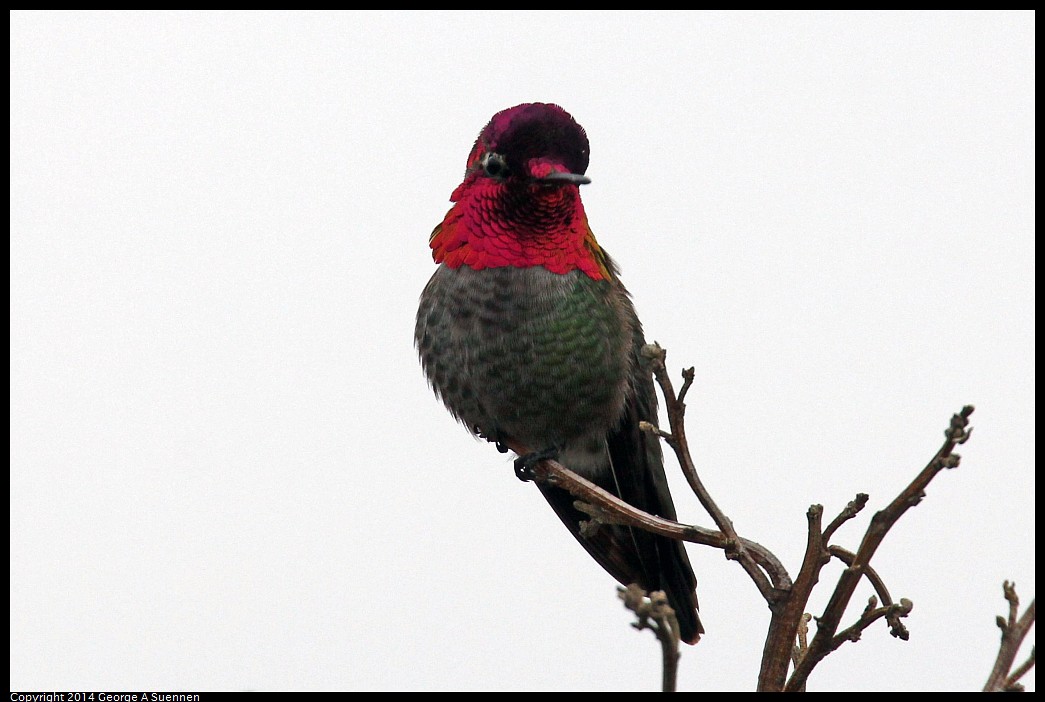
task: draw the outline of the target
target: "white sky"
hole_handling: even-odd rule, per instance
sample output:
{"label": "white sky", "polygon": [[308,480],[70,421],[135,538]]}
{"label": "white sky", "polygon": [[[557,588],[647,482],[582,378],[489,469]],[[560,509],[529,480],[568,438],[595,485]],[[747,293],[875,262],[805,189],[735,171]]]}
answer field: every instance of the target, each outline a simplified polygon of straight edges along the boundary
{"label": "white sky", "polygon": [[[577,545],[532,486],[516,481],[508,458],[469,438],[429,393],[411,345],[417,297],[434,268],[427,245],[479,131],[494,112],[524,101],[557,101],[585,127],[593,145],[585,205],[598,240],[619,262],[648,334],[666,347],[672,372],[696,366],[688,423],[699,470],[740,533],[772,548],[796,574],[805,540],[805,510],[822,502],[830,519],[858,492],[871,493],[870,507],[835,540],[854,549],[872,513],[892,499],[938,449],[950,415],[967,402],[977,407],[961,468],[942,474],[891,534],[873,562],[895,596],[913,599],[909,643],[891,639],[883,623],[827,659],[809,680],[812,690],[978,690],[996,656],[1004,578],[1029,602],[1034,590],[1034,14],[1025,13],[798,14],[794,13],[13,13],[11,27],[11,689],[424,690],[657,689],[661,665],[653,636],[632,631],[612,581]],[[753,690],[769,612],[741,570],[715,550],[691,547],[707,637],[682,655],[680,690]],[[711,526],[669,463],[682,519]],[[813,611],[821,612],[829,590],[821,586]],[[852,618],[871,592],[860,590]]]}

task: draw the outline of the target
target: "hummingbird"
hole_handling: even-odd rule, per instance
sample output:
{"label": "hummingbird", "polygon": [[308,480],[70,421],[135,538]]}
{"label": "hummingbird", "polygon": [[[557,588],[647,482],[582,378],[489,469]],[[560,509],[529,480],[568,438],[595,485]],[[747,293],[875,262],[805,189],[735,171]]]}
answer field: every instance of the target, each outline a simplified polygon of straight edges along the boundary
{"label": "hummingbird", "polygon": [[[498,112],[481,131],[468,157],[463,181],[451,194],[452,207],[430,235],[430,248],[438,267],[421,294],[414,338],[425,375],[438,398],[474,434],[518,455],[516,471],[523,480],[533,475],[527,470],[539,460],[553,457],[563,465],[639,509],[672,520],[678,520],[664,471],[659,438],[639,429],[640,421],[657,424],[657,402],[648,361],[643,357],[644,335],[629,294],[620,281],[618,267],[595,239],[580,198],[580,186],[588,183],[589,144],[586,132],[563,107],[548,103],[525,103]],[[702,633],[692,568],[682,543],[632,527],[602,523],[592,529],[567,490],[543,482],[535,482],[552,509],[589,554],[622,585],[635,583],[647,591],[663,590],[676,614],[681,640],[695,644]]]}

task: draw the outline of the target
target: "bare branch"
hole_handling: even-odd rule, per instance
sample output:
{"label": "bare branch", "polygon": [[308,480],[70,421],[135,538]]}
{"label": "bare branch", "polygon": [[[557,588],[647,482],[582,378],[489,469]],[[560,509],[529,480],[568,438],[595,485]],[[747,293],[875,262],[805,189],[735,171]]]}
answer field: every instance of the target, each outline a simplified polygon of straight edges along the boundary
{"label": "bare branch", "polygon": [[[905,598],[899,602],[878,607],[878,601],[875,596],[871,596],[865,609],[856,623],[835,635],[831,642],[831,651],[835,650],[847,641],[858,641],[862,634],[863,630],[879,619],[884,618],[889,622],[898,622],[900,618],[908,616],[913,608],[913,603]],[[894,636],[896,636],[895,627],[891,624]],[[906,635],[899,638],[906,639]],[[906,629],[901,626],[906,634]]]}
{"label": "bare branch", "polygon": [[1027,660],[1013,671],[1006,680],[1005,687],[1005,691],[1024,691],[1023,686],[1017,681],[1024,675],[1035,665],[1035,648],[1032,646],[1030,654]]}
{"label": "bare branch", "polygon": [[793,586],[787,596],[774,608],[763,652],[762,662],[758,680],[758,690],[779,689],[787,673],[788,665],[793,656],[787,654],[792,649],[811,591],[818,581],[821,568],[830,560],[822,535],[823,506],[813,504],[807,511],[807,542],[802,564]]}
{"label": "bare branch", "polygon": [[[683,383],[677,396],[665,367],[665,350],[655,344],[642,347],[665,400],[669,432],[643,421],[639,429],[664,440],[674,451],[690,487],[717,526],[718,531],[676,522],[641,511],[552,460],[539,461],[533,468],[533,478],[565,489],[576,499],[575,506],[590,516],[593,529],[601,523],[628,525],[670,538],[722,549],[728,559],[739,562],[770,606],[772,616],[758,681],[758,690],[804,690],[810,672],[824,657],[847,641],[856,641],[875,620],[886,619],[892,635],[905,640],[910,636],[902,621],[914,607],[907,598],[894,603],[883,580],[869,563],[887,533],[905,512],[924,498],[926,486],[942,470],[956,467],[960,460],[953,448],[969,439],[968,419],[974,408],[968,405],[952,417],[944,444],[916,477],[891,503],[873,516],[856,553],[828,543],[838,530],[862,511],[868,502],[868,495],[860,493],[823,529],[823,507],[814,504],[808,511],[807,547],[799,574],[793,583],[785,568],[768,549],[737,534],[732,523],[710,495],[696,471],[687,443],[684,400],[694,381],[694,368],[683,370]],[[644,592],[634,585],[620,591],[625,604],[640,617],[636,627],[653,629],[664,646],[664,690],[674,689],[678,655],[677,623],[662,594],[654,591],[646,601]],[[817,617],[817,632],[809,641],[808,626],[811,616],[803,611],[824,567],[834,556],[846,564],[822,616]],[[839,632],[840,621],[861,578],[866,576],[876,593],[855,623]],[[1019,686],[1018,680],[1033,664],[1033,651],[1029,660],[1010,674],[1012,658],[1007,663],[999,683],[1012,689]],[[795,668],[789,680],[786,675],[791,662]],[[1015,629],[1007,620],[1002,631]],[[674,643],[666,636],[674,630]]]}
{"label": "bare branch", "polygon": [[[567,491],[578,500],[577,506],[595,519],[636,527],[671,538],[714,547],[725,550],[733,547],[733,542],[720,532],[693,525],[684,525],[640,510],[563,466],[555,460],[546,459],[537,463],[533,469],[535,479],[553,484]],[[747,539],[739,538],[740,544],[749,553],[756,564],[770,573],[786,572],[776,557],[763,546]]]}
{"label": "bare branch", "polygon": [[625,587],[618,587],[618,594],[626,607],[637,615],[637,621],[631,625],[638,630],[647,629],[652,630],[661,644],[663,665],[662,670],[662,692],[676,692],[680,637],[677,619],[674,611],[668,603],[666,594],[662,591],[655,591],[648,594],[635,583]]}
{"label": "bare branch", "polygon": [[688,483],[700,502],[727,540],[726,557],[737,561],[747,573],[766,600],[771,603],[778,601],[791,585],[790,577],[776,558],[772,557],[772,565],[767,565],[767,559],[762,555],[749,552],[749,541],[740,538],[734,529],[732,522],[717,505],[700,479],[689,450],[684,421],[685,407],[683,400],[693,382],[694,372],[691,368],[683,372],[684,383],[680,394],[676,395],[665,365],[666,351],[656,343],[643,346],[642,355],[650,360],[652,370],[665,399],[665,408],[669,421],[670,439],[665,438],[674,451]]}
{"label": "bare branch", "polygon": [[847,521],[855,517],[866,505],[870,496],[864,493],[858,493],[853,501],[849,502],[843,510],[828,526],[824,531],[823,536],[824,542],[828,543],[833,536],[834,532]]}
{"label": "bare branch", "polygon": [[841,576],[822,616],[817,619],[817,632],[800,664],[795,669],[784,688],[787,692],[801,689],[813,668],[830,652],[841,619],[873,555],[891,528],[906,511],[921,501],[925,494],[925,489],[934,477],[943,469],[956,467],[961,459],[953,451],[957,445],[965,442],[971,434],[968,424],[968,418],[975,409],[969,404],[958,413],[952,416],[949,426],[945,433],[945,442],[925,467],[905,489],[884,509],[875,514],[852,561]]}
{"label": "bare branch", "polygon": [[[865,565],[864,570],[864,575],[873,586],[884,608],[892,605],[893,601],[883,580],[870,565]],[[890,632],[893,636],[905,641],[909,639],[909,632],[905,626],[900,620],[901,616],[887,612],[886,617],[890,627]],[[839,546],[829,546],[829,552],[850,567],[855,559],[855,554]],[[907,607],[907,611],[901,615],[905,617],[913,606],[913,602]],[[902,599],[900,603],[911,601]]]}
{"label": "bare branch", "polygon": [[792,653],[792,661],[794,665],[798,664],[808,647],[808,636],[809,628],[808,624],[812,618],[812,614],[804,613],[800,619],[797,630],[797,642]]}
{"label": "bare branch", "polygon": [[684,406],[684,399],[694,381],[695,375],[695,367],[691,367],[682,371],[682,375],[684,381],[677,398],[679,404]]}
{"label": "bare branch", "polygon": [[[822,528],[823,507],[813,504],[807,515],[809,522],[806,553],[795,583],[774,557],[772,567],[767,566],[770,554],[751,550],[749,541],[738,536],[731,521],[715,502],[699,477],[690,454],[684,421],[686,396],[694,381],[694,369],[683,370],[683,385],[677,396],[665,365],[666,351],[655,343],[643,347],[642,354],[650,360],[652,370],[663,395],[670,432],[645,423],[641,428],[663,439],[674,451],[691,489],[720,530],[715,536],[715,546],[724,549],[727,557],[740,563],[768,603],[772,613],[758,684],[758,690],[803,690],[809,674],[819,661],[846,640],[855,640],[864,629],[878,619],[886,618],[893,636],[907,640],[909,633],[901,620],[912,609],[909,600],[893,603],[883,581],[870,566],[870,560],[887,533],[906,510],[920,502],[928,484],[939,471],[957,466],[960,459],[952,450],[969,438],[968,418],[974,409],[969,405],[953,416],[945,435],[947,440],[917,477],[884,509],[873,516],[856,554],[828,543],[841,526],[855,517],[867,504],[869,497],[861,492],[826,527]],[[823,615],[817,619],[817,633],[809,644],[795,649],[795,641],[812,589],[818,581],[820,572],[833,554],[848,565],[838,582]],[[866,575],[881,599],[882,606],[868,607],[855,625],[838,634],[839,624],[861,578]],[[795,671],[785,686],[789,664],[795,660]]]}
{"label": "bare branch", "polygon": [[673,435],[660,429],[656,426],[646,421],[639,421],[639,430],[649,432],[663,439],[670,444],[676,440]]}
{"label": "bare branch", "polygon": [[1014,584],[1006,580],[1003,584],[1003,592],[1009,604],[1008,619],[998,616],[997,623],[1002,632],[1000,648],[995,664],[984,688],[984,692],[1023,690],[1018,681],[1034,664],[1034,649],[1029,658],[1014,671],[1010,673],[1020,646],[1035,621],[1035,600],[1031,601],[1023,615],[1018,617],[1019,601]]}

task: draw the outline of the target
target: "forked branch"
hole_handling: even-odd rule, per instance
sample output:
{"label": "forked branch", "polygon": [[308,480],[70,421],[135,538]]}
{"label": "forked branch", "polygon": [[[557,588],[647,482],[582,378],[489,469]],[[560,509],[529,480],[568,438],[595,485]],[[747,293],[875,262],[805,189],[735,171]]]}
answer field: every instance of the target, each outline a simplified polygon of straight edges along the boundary
{"label": "forked branch", "polygon": [[1034,666],[1035,654],[1033,646],[1028,658],[1013,671],[1012,668],[1021,645],[1035,621],[1035,601],[1032,600],[1022,615],[1018,617],[1019,599],[1015,590],[1015,584],[1005,580],[1003,587],[1005,597],[1009,604],[1008,617],[997,616],[997,623],[1002,633],[1000,648],[995,664],[984,688],[984,692],[1011,691],[1023,691],[1023,687],[1018,680]]}
{"label": "forked branch", "polygon": [[[904,513],[923,499],[929,482],[943,470],[956,467],[961,459],[953,450],[972,435],[967,422],[974,408],[968,405],[952,417],[942,446],[917,476],[887,506],[872,517],[856,552],[829,543],[842,526],[856,517],[868,503],[868,495],[860,493],[824,527],[822,506],[814,505],[809,508],[806,552],[797,576],[793,581],[778,558],[762,545],[741,536],[700,479],[689,450],[685,424],[685,398],[694,381],[693,368],[683,371],[683,384],[677,396],[666,369],[664,349],[653,343],[642,348],[662,393],[669,426],[667,431],[643,421],[641,429],[663,439],[673,450],[692,490],[719,530],[683,524],[649,514],[635,508],[551,459],[539,462],[533,469],[534,479],[555,484],[577,498],[576,506],[598,522],[629,525],[671,538],[722,549],[727,558],[738,562],[767,601],[772,614],[757,685],[760,691],[804,691],[810,673],[822,659],[848,641],[855,641],[876,621],[885,620],[893,636],[906,640],[909,633],[901,620],[911,612],[913,605],[907,598],[894,602],[882,578],[869,564],[881,542]],[[1012,612],[1004,624],[1002,650],[989,683],[997,689],[1016,689],[1019,679],[1033,664],[1033,650],[1027,661],[1013,670],[1016,651],[1034,617],[1033,601],[1025,615],[1017,620]],[[639,617],[638,628],[652,628],[665,647],[665,689],[674,678],[677,659],[677,633],[673,650],[670,645],[673,627],[662,608],[635,587],[621,590],[623,600]],[[816,633],[810,640],[807,635],[809,615],[804,611],[822,570],[833,557],[846,564],[822,615],[816,618]],[[861,579],[866,578],[876,592],[853,625],[841,629],[841,620]],[[792,663],[795,670],[786,676]]]}
{"label": "forked branch", "polygon": [[[816,619],[817,631],[806,652],[784,687],[785,692],[803,689],[810,673],[819,662],[840,644],[835,639],[841,620],[861,578],[869,572],[871,559],[888,532],[905,512],[924,498],[926,487],[942,469],[958,467],[961,458],[954,452],[956,446],[965,442],[972,435],[967,420],[975,409],[969,404],[953,416],[945,435],[945,442],[925,467],[905,489],[885,508],[874,515],[858,549],[843,572],[822,615]],[[891,625],[894,635],[903,638],[907,634],[895,617],[905,616],[903,609],[894,609],[891,613],[893,621]],[[779,674],[779,665],[773,672]],[[771,684],[771,680],[759,680]],[[807,592],[804,601],[809,597]]]}
{"label": "forked branch", "polygon": [[635,584],[619,588],[617,593],[627,608],[636,614],[638,620],[631,625],[639,630],[646,629],[652,630],[662,646],[662,692],[676,692],[680,637],[678,622],[674,611],[668,603],[666,594],[662,591],[655,591],[647,594],[642,588]]}

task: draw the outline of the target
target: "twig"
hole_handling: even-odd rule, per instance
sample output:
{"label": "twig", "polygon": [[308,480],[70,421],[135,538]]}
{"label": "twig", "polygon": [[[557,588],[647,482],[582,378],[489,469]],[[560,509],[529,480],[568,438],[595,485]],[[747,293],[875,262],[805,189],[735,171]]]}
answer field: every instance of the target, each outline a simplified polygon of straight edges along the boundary
{"label": "twig", "polygon": [[926,466],[904,490],[884,509],[875,514],[851,563],[841,575],[822,616],[817,619],[817,632],[810,644],[808,651],[783,688],[787,691],[794,691],[802,688],[812,669],[830,652],[842,616],[873,555],[891,528],[906,511],[921,501],[925,494],[925,489],[934,477],[943,469],[957,467],[961,458],[953,452],[957,445],[965,442],[971,434],[968,424],[968,418],[975,409],[968,405],[951,418],[950,426],[945,432],[945,442]]}
{"label": "twig", "polygon": [[851,500],[840,514],[833,520],[824,531],[823,536],[824,542],[829,543],[835,531],[847,521],[855,517],[866,505],[870,496],[864,493],[858,493],[852,502]]}
{"label": "twig", "polygon": [[[553,484],[567,491],[578,500],[577,507],[597,519],[636,527],[671,538],[714,547],[725,550],[734,546],[729,538],[720,532],[693,525],[684,525],[640,510],[563,466],[555,460],[546,459],[537,463],[533,469],[535,479]],[[758,543],[738,537],[743,548],[750,554],[758,566],[765,568],[767,572],[786,572],[776,556]]]}
{"label": "twig", "polygon": [[[808,513],[807,549],[797,579],[793,582],[782,564],[768,549],[737,534],[731,521],[714,501],[700,479],[690,455],[684,422],[686,396],[694,381],[694,369],[683,370],[683,384],[677,397],[665,367],[665,351],[654,343],[643,348],[664,397],[670,432],[643,421],[639,428],[664,440],[674,451],[691,489],[715,522],[718,531],[676,522],[641,511],[552,460],[539,461],[533,468],[533,478],[566,489],[577,501],[574,506],[591,516],[594,526],[601,522],[628,525],[670,538],[723,549],[727,558],[739,562],[770,606],[772,616],[758,682],[758,690],[804,691],[810,671],[827,655],[847,641],[857,641],[865,629],[879,619],[886,619],[893,635],[905,640],[909,635],[901,620],[909,614],[913,605],[906,598],[894,604],[881,577],[870,566],[870,560],[888,532],[905,512],[924,498],[926,485],[942,470],[957,467],[960,459],[953,448],[969,439],[968,419],[974,408],[968,405],[952,417],[944,444],[912,482],[885,508],[873,516],[856,553],[828,543],[838,529],[865,508],[869,497],[861,492],[823,529],[823,507],[813,504]],[[671,616],[660,610],[651,626],[652,610],[643,615],[636,592],[646,595],[636,586],[621,590],[621,597],[640,618],[635,628],[653,628],[664,645],[663,632],[674,632],[674,654],[664,656],[664,690],[673,689],[677,666],[677,622],[665,598],[662,603]],[[821,617],[817,617],[817,633],[808,641],[809,614],[803,611],[822,569],[833,555],[847,564]],[[855,624],[839,632],[839,624],[859,582],[865,575],[876,592]],[[1033,650],[1030,659],[1009,675],[1002,675],[1001,684],[1019,688],[1018,679],[1033,665]],[[787,678],[789,664],[794,663],[794,672]],[[1013,665],[1010,657],[1004,671]],[[1033,602],[1029,611],[1033,622]],[[518,453],[520,447],[508,445]]]}
{"label": "twig", "polygon": [[665,400],[665,408],[669,421],[670,433],[666,435],[657,431],[673,449],[691,489],[727,540],[725,554],[728,559],[737,561],[748,574],[760,592],[771,605],[781,599],[790,588],[791,582],[786,570],[773,558],[773,566],[769,567],[764,559],[748,551],[750,542],[738,536],[731,521],[714,501],[698,475],[689,450],[684,421],[685,407],[683,400],[693,382],[694,372],[691,368],[683,372],[684,381],[680,394],[676,395],[665,365],[666,351],[654,342],[642,347],[642,355],[650,361],[651,367]]}
{"label": "twig", "polygon": [[804,613],[799,620],[797,631],[797,643],[794,647],[792,653],[792,661],[794,665],[798,664],[808,647],[808,634],[809,628],[808,624],[812,618],[812,614]]}
{"label": "twig", "polygon": [[[832,651],[848,641],[858,641],[862,634],[863,630],[879,619],[884,618],[888,621],[899,621],[899,618],[908,616],[913,608],[913,603],[905,598],[898,603],[887,604],[879,607],[877,597],[871,596],[865,609],[856,623],[840,632],[833,637],[830,647]],[[893,626],[893,636],[898,636]],[[899,637],[906,640],[906,636]],[[901,626],[906,634],[906,629]]]}
{"label": "twig", "polygon": [[1005,687],[1006,691],[1023,691],[1023,686],[1017,681],[1035,665],[1035,649],[1032,645],[1030,654],[1027,660],[1013,671],[1006,680]]}
{"label": "twig", "polygon": [[[760,691],[779,689],[787,672],[796,635],[810,594],[819,577],[820,570],[830,559],[821,530],[823,511],[822,505],[812,505],[807,511],[807,542],[802,565],[788,596],[775,607],[771,607],[772,614],[764,647],[757,688]],[[808,652],[803,652],[803,660]]]}
{"label": "twig", "polygon": [[680,637],[677,619],[674,611],[668,603],[666,594],[662,591],[655,591],[648,594],[635,583],[625,587],[618,587],[618,594],[626,607],[637,615],[637,621],[631,625],[639,630],[646,629],[652,630],[661,644],[663,665],[662,682],[662,692],[676,692]]}
{"label": "twig", "polygon": [[1019,599],[1016,593],[1015,584],[1005,580],[1003,584],[1003,592],[1009,604],[1008,618],[997,616],[997,623],[1002,632],[1000,648],[995,664],[984,688],[984,692],[1023,690],[1018,681],[1034,664],[1034,650],[1032,649],[1029,659],[1010,674],[1015,658],[1024,639],[1035,621],[1035,600],[1031,601],[1023,615],[1017,618],[1019,607]]}
{"label": "twig", "polygon": [[691,367],[682,371],[682,374],[684,382],[678,394],[677,401],[680,405],[684,406],[684,399],[695,379],[695,367]]}
{"label": "twig", "polygon": [[[803,613],[799,620],[797,630],[797,645],[793,646],[791,658],[793,664],[797,666],[801,659],[804,655],[808,647],[808,634],[809,628],[808,624],[813,616],[807,613]],[[805,692],[804,686],[799,692]]]}
{"label": "twig", "polygon": [[[758,684],[758,690],[803,690],[809,674],[819,661],[846,640],[855,640],[864,629],[878,619],[886,618],[893,635],[905,640],[909,635],[901,620],[912,609],[909,600],[893,603],[882,580],[868,562],[892,526],[908,509],[923,499],[925,487],[941,469],[957,467],[959,459],[952,449],[969,438],[968,419],[974,408],[968,405],[952,418],[944,445],[906,489],[888,506],[874,516],[856,553],[828,545],[829,541],[844,523],[854,518],[867,505],[868,495],[860,493],[822,530],[822,506],[812,505],[807,516],[809,521],[806,554],[794,584],[784,569],[768,569],[764,555],[749,550],[747,541],[738,536],[731,521],[713,500],[696,471],[688,446],[684,421],[686,396],[694,381],[694,369],[685,369],[681,391],[676,395],[665,365],[666,352],[656,343],[642,348],[664,397],[670,432],[645,423],[642,429],[662,438],[674,451],[690,487],[719,529],[726,542],[723,546],[727,557],[740,563],[768,603],[772,613]],[[790,681],[785,684],[789,663],[795,658],[794,643],[811,592],[831,554],[847,563],[823,616],[817,619],[817,633],[803,650]],[[841,618],[860,580],[865,574],[884,604],[868,608],[859,620],[836,638]]]}
{"label": "twig", "polygon": [[[905,626],[900,620],[901,616],[905,618],[913,606],[910,600],[901,599],[901,604],[906,603],[906,611],[899,610],[895,612],[886,614],[886,619],[890,626],[890,634],[905,641],[909,639],[909,632]],[[867,564],[864,568],[864,574],[875,590],[885,609],[894,604],[885,583],[875,570]],[[828,549],[830,553],[851,567],[856,555],[841,547],[832,545]]]}

